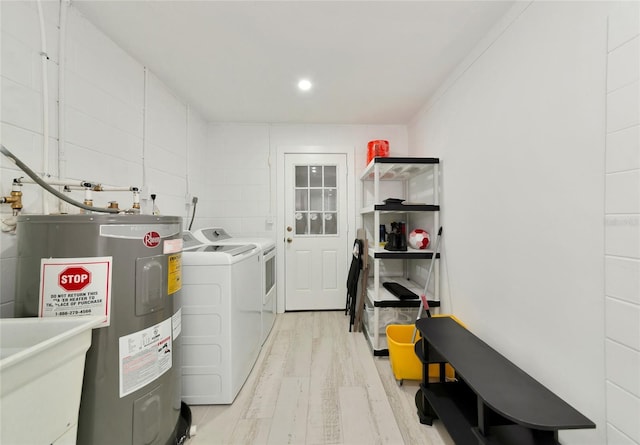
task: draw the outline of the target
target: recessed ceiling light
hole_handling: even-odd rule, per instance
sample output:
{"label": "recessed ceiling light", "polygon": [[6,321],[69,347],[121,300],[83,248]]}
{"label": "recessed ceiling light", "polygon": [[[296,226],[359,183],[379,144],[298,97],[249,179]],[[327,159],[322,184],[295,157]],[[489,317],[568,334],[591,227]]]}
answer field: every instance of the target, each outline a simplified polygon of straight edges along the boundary
{"label": "recessed ceiling light", "polygon": [[298,83],[298,88],[303,91],[307,91],[311,89],[312,85],[312,83],[307,79],[301,79]]}

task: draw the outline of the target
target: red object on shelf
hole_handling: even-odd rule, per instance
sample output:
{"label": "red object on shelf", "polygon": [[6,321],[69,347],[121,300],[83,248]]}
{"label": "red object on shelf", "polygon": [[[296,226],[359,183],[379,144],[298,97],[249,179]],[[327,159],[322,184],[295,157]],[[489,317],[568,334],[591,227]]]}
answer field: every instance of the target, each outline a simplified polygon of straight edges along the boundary
{"label": "red object on shelf", "polygon": [[389,142],[386,140],[373,140],[368,142],[367,159],[367,166],[371,160],[375,157],[389,157]]}

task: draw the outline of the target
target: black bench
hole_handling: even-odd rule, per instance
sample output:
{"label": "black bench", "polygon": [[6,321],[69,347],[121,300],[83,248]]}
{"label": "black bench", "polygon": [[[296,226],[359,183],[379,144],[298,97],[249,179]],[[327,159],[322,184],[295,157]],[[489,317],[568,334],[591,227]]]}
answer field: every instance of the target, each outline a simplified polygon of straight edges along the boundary
{"label": "black bench", "polygon": [[[558,430],[567,429],[595,428],[595,424],[469,331],[448,317],[420,319],[415,323],[423,338],[415,346],[416,353],[423,364],[423,381],[416,395],[416,404],[421,423],[431,425],[434,419],[440,418],[457,445],[473,444],[558,445]],[[440,382],[428,382],[428,363],[441,363]],[[443,370],[445,361],[456,370],[456,381],[446,382]]]}

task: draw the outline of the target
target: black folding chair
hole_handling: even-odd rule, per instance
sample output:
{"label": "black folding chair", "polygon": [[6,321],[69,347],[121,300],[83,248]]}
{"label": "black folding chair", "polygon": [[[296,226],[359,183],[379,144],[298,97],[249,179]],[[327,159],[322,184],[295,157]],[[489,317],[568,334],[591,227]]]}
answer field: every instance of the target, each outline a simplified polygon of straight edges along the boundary
{"label": "black folding chair", "polygon": [[360,272],[362,268],[362,263],[363,243],[361,239],[356,239],[353,246],[353,252],[352,259],[347,279],[347,291],[345,311],[345,315],[349,314],[350,316],[349,332],[351,332],[355,317],[355,310],[357,298],[357,291]]}

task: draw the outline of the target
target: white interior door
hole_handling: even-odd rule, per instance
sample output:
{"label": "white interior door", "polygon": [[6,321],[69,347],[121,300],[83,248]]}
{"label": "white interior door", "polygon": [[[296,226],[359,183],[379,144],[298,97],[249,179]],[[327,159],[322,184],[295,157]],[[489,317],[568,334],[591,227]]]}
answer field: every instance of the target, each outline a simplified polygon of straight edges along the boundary
{"label": "white interior door", "polygon": [[346,296],[347,254],[348,241],[347,188],[347,163],[345,154],[285,154],[285,207],[284,211],[285,237],[285,310],[343,309],[345,305]]}

